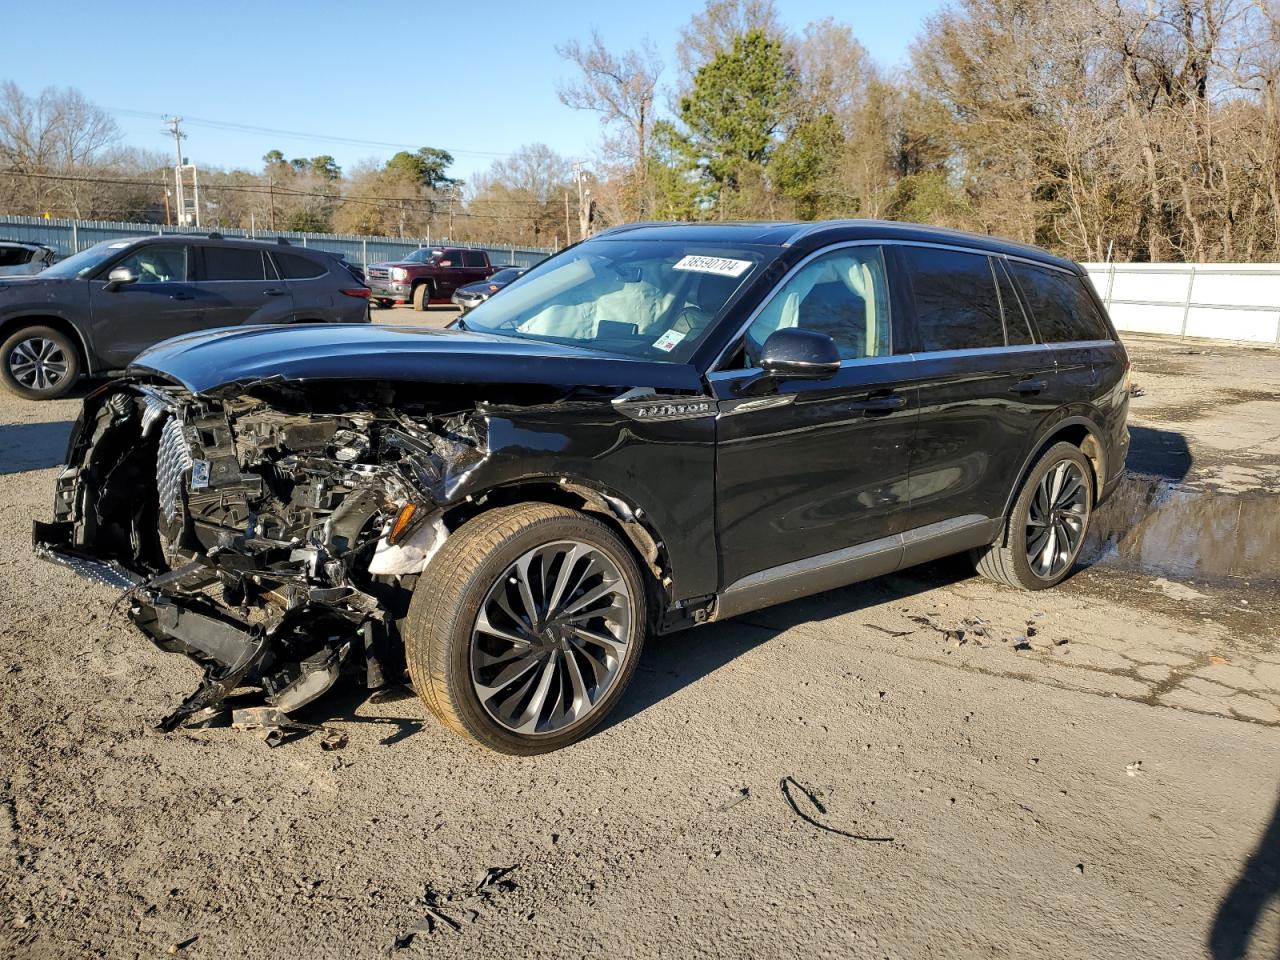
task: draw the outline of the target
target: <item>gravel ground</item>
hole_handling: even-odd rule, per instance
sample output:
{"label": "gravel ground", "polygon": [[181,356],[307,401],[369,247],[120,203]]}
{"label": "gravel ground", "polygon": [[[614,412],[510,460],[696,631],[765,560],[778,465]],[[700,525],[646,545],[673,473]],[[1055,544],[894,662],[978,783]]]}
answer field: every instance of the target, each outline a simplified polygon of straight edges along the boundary
{"label": "gravel ground", "polygon": [[[1095,564],[1049,594],[1023,595],[974,578],[961,562],[944,562],[653,642],[616,717],[585,743],[540,759],[505,758],[472,749],[441,731],[411,695],[337,694],[306,716],[347,732],[347,748],[325,753],[313,735],[270,749],[257,734],[223,728],[156,734],[151,724],[197,682],[193,665],[153,649],[114,609],[115,595],[31,557],[28,522],[48,516],[52,482],[78,401],[34,404],[0,396],[0,409],[0,857],[0,955],[26,957],[410,957],[711,956],[1275,958],[1280,947],[1280,651],[1275,590],[1217,586]],[[1161,421],[1136,408],[1139,421],[1185,437],[1189,480],[1222,481],[1223,473],[1198,475],[1203,417],[1168,412],[1189,376],[1214,377],[1213,360],[1135,341],[1136,370]],[[1214,463],[1255,466],[1260,489],[1269,469],[1251,433]],[[1241,355],[1223,371],[1280,357]],[[384,320],[420,319],[398,310]]]}

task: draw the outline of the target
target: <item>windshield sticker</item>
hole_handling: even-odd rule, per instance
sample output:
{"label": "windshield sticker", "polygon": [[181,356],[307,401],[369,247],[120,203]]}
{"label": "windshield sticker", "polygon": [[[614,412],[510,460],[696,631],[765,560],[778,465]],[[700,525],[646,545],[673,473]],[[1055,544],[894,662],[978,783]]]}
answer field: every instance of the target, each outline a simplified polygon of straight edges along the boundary
{"label": "windshield sticker", "polygon": [[686,336],[685,332],[673,330],[668,330],[657,339],[653,345],[655,348],[664,352],[671,352]]}
{"label": "windshield sticker", "polygon": [[733,277],[739,277],[752,265],[751,261],[696,255],[687,255],[674,265],[675,270],[691,271]]}

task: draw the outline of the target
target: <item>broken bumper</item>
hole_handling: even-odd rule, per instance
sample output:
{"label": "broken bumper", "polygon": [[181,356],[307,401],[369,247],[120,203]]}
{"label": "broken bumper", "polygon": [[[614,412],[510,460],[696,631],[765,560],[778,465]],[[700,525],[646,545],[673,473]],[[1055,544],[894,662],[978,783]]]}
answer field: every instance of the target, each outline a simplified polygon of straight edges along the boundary
{"label": "broken bumper", "polygon": [[[251,676],[263,685],[267,702],[284,714],[298,709],[325,693],[337,680],[356,643],[364,645],[367,665],[381,664],[375,639],[384,631],[371,619],[350,623],[345,639],[339,634],[317,652],[293,664],[285,661],[278,647],[293,634],[319,628],[334,632],[335,599],[355,591],[316,588],[272,622],[254,623],[232,614],[218,603],[185,593],[217,579],[211,565],[197,560],[161,576],[145,578],[114,561],[102,561],[72,547],[73,523],[34,521],[33,544],[36,555],[102,585],[124,591],[130,620],[164,652],[183,653],[205,669],[201,686],[159,722],[160,729],[171,730],[196,713],[215,706]],[[380,671],[373,685],[382,686]]]}

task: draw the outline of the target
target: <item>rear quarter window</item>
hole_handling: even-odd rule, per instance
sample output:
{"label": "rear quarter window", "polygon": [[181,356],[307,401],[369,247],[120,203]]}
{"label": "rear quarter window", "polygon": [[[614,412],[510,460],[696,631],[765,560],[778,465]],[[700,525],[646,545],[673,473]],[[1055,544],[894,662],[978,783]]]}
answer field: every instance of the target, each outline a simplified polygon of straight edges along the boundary
{"label": "rear quarter window", "polygon": [[1049,343],[1064,343],[1081,341],[1110,340],[1111,336],[1106,324],[1082,278],[1059,270],[1039,267],[1011,260],[1008,265],[1016,280],[1044,342]]}
{"label": "rear quarter window", "polygon": [[286,279],[310,279],[322,276],[326,271],[319,263],[301,255],[288,253],[273,252],[272,256],[275,260],[282,276]]}

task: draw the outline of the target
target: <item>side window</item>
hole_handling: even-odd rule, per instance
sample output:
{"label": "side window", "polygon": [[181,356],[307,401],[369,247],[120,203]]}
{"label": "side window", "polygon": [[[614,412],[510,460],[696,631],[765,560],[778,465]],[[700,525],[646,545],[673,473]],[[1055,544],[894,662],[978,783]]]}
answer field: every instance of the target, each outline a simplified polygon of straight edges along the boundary
{"label": "side window", "polygon": [[266,279],[263,252],[259,250],[234,247],[223,247],[207,246],[202,248],[204,263],[203,281],[261,281]]}
{"label": "side window", "polygon": [[486,266],[484,254],[479,251],[463,251],[463,265],[469,268],[482,268]]}
{"label": "side window", "polygon": [[288,280],[309,279],[321,276],[326,272],[322,266],[306,257],[290,253],[273,252],[272,255],[283,277]]}
{"label": "side window", "polygon": [[941,351],[1004,346],[1006,342],[999,298],[989,258],[984,255],[932,248],[904,246],[902,251],[911,283],[921,351]]}
{"label": "side window", "polygon": [[841,249],[819,256],[804,266],[775,293],[747,330],[746,349],[748,366],[755,366],[764,342],[776,330],[792,327],[816,331],[833,337],[843,360],[886,355],[891,353],[888,288],[882,252],[879,247],[861,246]]}
{"label": "side window", "polygon": [[1007,343],[1011,345],[1024,345],[1034,343],[1028,319],[1016,293],[1013,284],[1001,259],[992,258],[991,263],[996,275],[1004,320]]}
{"label": "side window", "polygon": [[146,244],[139,247],[122,260],[113,265],[112,269],[127,268],[137,274],[140,283],[186,282],[189,278],[188,264],[190,248],[184,245],[174,244]]}
{"label": "side window", "polygon": [[1009,266],[1027,302],[1042,338],[1047,343],[1061,343],[1077,341],[1110,340],[1111,336],[1103,319],[1081,278],[1059,270],[1038,267],[1018,261],[1010,261]]}
{"label": "side window", "polygon": [[32,258],[31,252],[25,248],[15,246],[11,247],[0,246],[0,267],[6,267],[24,265],[29,262]]}

